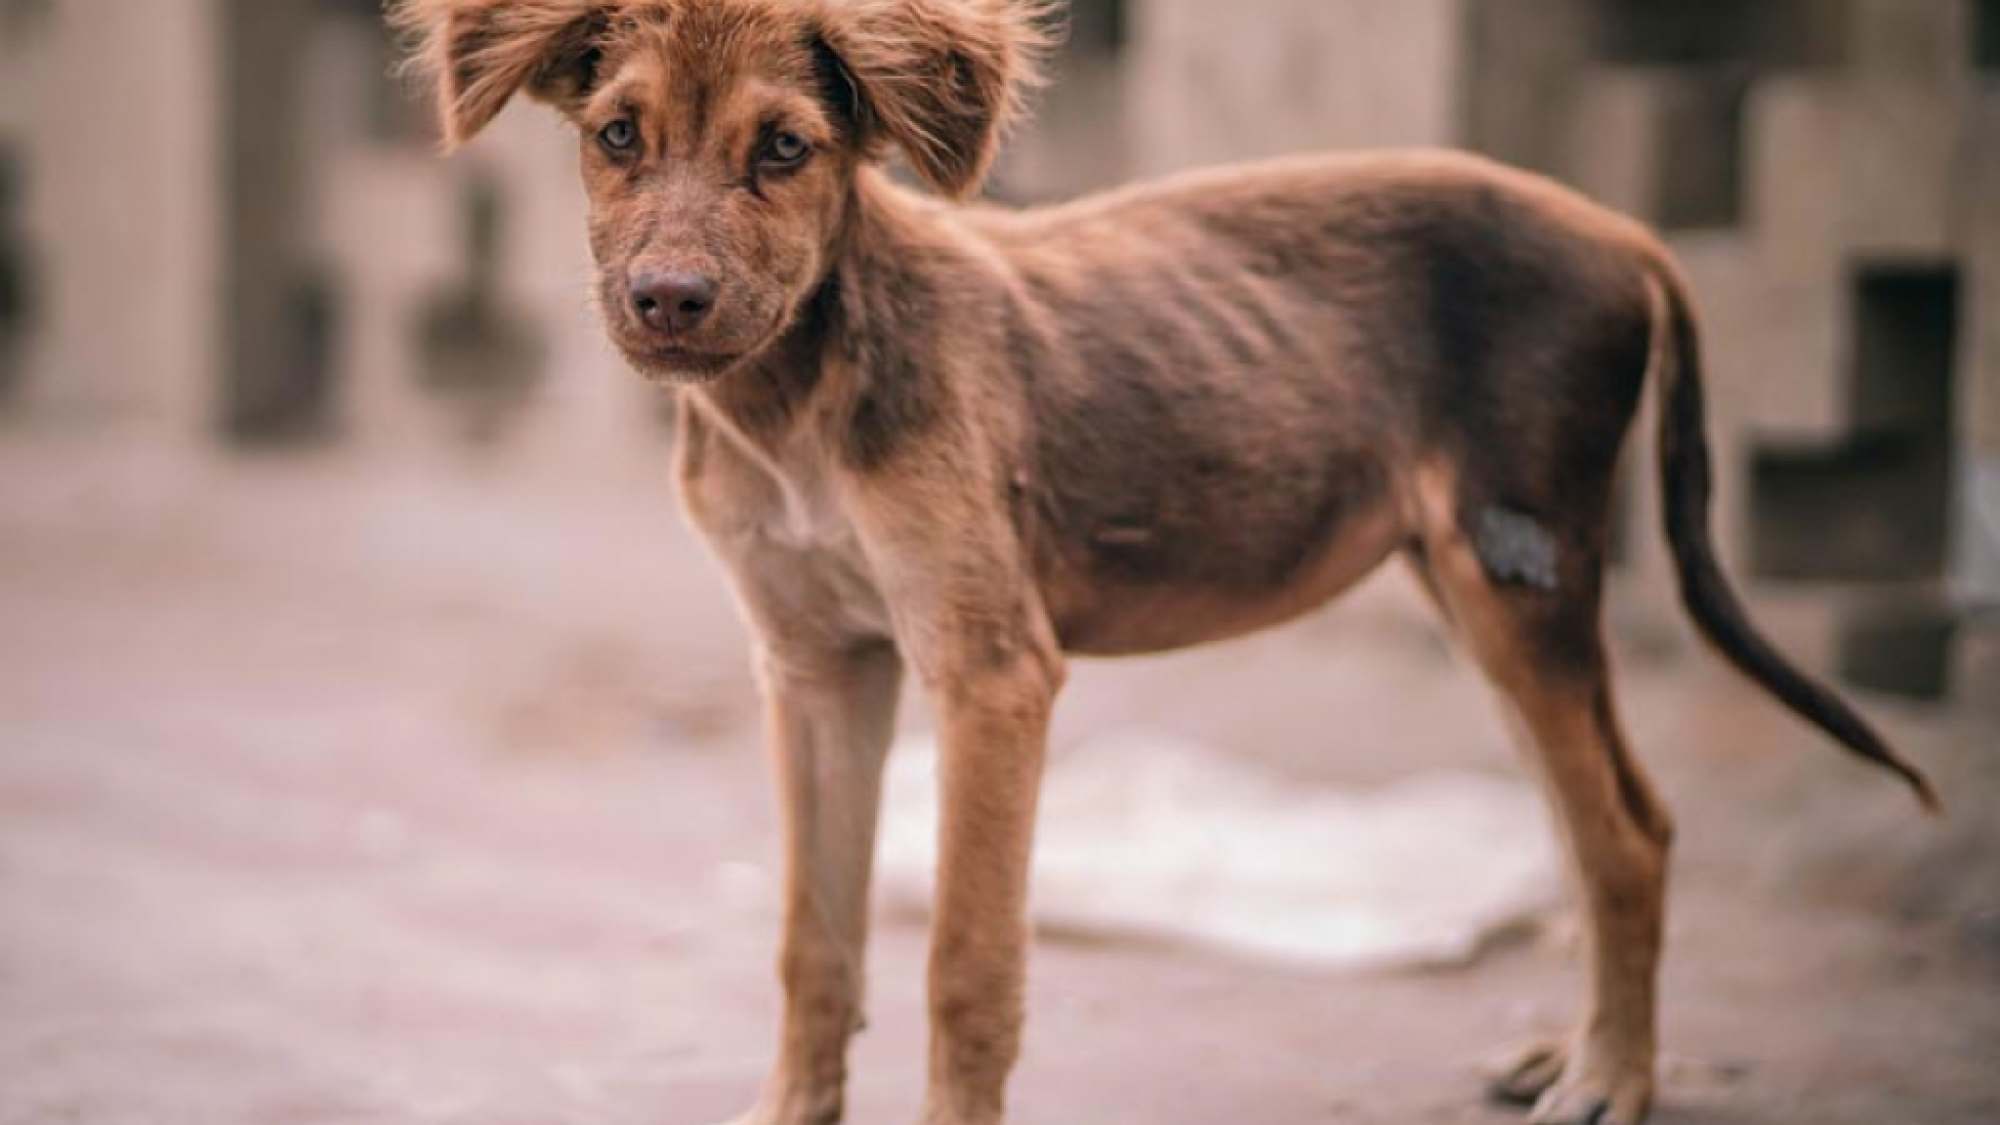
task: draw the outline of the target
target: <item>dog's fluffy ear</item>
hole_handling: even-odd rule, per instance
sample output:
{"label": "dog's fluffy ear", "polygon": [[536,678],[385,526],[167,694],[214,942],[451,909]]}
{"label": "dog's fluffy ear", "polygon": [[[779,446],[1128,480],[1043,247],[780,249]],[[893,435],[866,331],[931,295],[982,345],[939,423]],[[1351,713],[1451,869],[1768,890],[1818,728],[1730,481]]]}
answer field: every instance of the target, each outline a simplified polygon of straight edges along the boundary
{"label": "dog's fluffy ear", "polygon": [[889,139],[902,148],[915,171],[942,193],[959,198],[973,192],[985,178],[1005,128],[1020,109],[1024,92],[1040,82],[1040,61],[1050,41],[1049,0],[835,0],[823,6],[822,38],[854,85],[861,136],[866,144]]}
{"label": "dog's fluffy ear", "polygon": [[410,64],[428,74],[435,84],[444,137],[448,146],[460,145],[482,130],[518,91],[566,109],[583,98],[592,86],[599,57],[597,45],[611,18],[607,0],[390,0],[389,19],[411,44]]}

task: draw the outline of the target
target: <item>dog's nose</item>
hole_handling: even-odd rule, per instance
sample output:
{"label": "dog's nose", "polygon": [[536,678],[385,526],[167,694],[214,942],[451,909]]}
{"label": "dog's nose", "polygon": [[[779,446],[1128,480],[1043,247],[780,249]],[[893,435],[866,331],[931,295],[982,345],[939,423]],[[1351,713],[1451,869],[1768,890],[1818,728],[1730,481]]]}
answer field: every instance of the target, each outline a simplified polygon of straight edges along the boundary
{"label": "dog's nose", "polygon": [[719,285],[711,278],[693,273],[670,271],[649,272],[635,275],[631,284],[630,297],[634,311],[644,323],[658,331],[670,334],[688,333],[703,320],[715,304]]}

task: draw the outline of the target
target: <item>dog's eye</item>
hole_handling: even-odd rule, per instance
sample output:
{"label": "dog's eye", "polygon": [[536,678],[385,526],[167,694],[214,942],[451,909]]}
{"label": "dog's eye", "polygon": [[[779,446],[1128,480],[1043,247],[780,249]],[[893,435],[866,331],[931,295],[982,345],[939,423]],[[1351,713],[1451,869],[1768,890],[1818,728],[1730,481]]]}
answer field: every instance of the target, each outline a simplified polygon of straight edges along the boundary
{"label": "dog's eye", "polygon": [[608,151],[619,154],[629,153],[636,145],[638,140],[637,128],[629,118],[620,118],[611,122],[602,129],[598,135],[599,143]]}
{"label": "dog's eye", "polygon": [[765,163],[778,166],[786,166],[795,165],[803,161],[810,152],[810,145],[804,139],[793,133],[780,131],[774,134],[766,143],[763,159]]}

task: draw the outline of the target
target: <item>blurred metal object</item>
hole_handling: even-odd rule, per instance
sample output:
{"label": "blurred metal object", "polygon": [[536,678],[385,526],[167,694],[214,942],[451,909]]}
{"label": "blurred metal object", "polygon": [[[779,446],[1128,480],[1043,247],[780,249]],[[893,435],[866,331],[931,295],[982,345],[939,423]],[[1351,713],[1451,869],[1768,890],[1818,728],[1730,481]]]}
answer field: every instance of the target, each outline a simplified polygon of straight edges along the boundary
{"label": "blurred metal object", "polygon": [[[1561,901],[1561,848],[1532,785],[1466,770],[1429,770],[1384,787],[1357,789],[1308,784],[1245,761],[1240,755],[1155,730],[1132,728],[1105,731],[1058,755],[1051,763],[1041,796],[1031,920],[1045,936],[1085,942],[1154,941],[1208,948],[1255,961],[1321,970],[1401,970],[1468,966],[1509,935],[1531,928]],[[900,916],[930,916],[937,866],[938,754],[934,736],[905,737],[892,753],[886,783],[879,878],[888,907]]]}

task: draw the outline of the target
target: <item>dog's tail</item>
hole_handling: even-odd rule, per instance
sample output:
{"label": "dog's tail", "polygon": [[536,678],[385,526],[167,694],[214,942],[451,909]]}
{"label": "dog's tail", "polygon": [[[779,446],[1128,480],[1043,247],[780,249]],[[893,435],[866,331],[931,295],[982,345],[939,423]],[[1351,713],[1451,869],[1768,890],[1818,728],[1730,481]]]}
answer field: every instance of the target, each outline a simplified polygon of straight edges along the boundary
{"label": "dog's tail", "polygon": [[1729,661],[1798,714],[1822,729],[1854,754],[1903,778],[1929,812],[1940,812],[1940,801],[1927,778],[1905,760],[1849,705],[1826,686],[1797,669],[1753,625],[1717,561],[1710,530],[1711,462],[1705,431],[1705,411],[1698,328],[1686,285],[1677,269],[1663,260],[1655,273],[1664,302],[1666,336],[1664,354],[1656,363],[1660,400],[1658,451],[1665,533],[1675,561],[1683,603],[1701,632]]}

